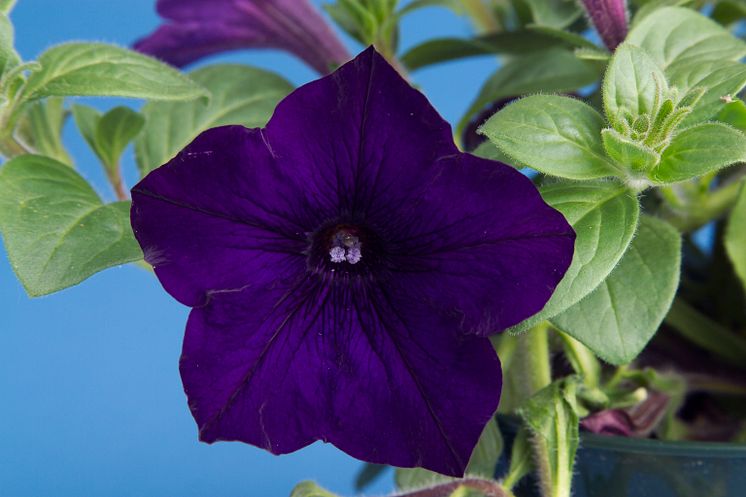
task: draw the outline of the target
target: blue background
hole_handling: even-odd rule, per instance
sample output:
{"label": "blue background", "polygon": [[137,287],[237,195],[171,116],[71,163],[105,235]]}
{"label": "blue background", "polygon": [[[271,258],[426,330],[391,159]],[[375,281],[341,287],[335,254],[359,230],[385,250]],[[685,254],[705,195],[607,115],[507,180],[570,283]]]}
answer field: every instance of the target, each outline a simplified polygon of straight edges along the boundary
{"label": "blue background", "polygon": [[[44,298],[29,300],[10,269],[5,252],[0,248],[0,497],[92,496],[230,496],[283,497],[300,480],[312,479],[344,495],[353,495],[353,478],[361,464],[329,445],[317,443],[295,454],[276,457],[250,446],[236,443],[202,444],[197,441],[197,431],[186,405],[177,367],[187,309],[171,299],[148,272],[132,266],[109,269],[78,286]],[[17,48],[25,60],[30,60],[52,44],[74,39],[104,41],[127,45],[159,24],[152,0],[20,0],[11,17],[16,27]],[[448,121],[456,121],[487,76],[495,69],[495,60],[489,57],[449,64],[416,72],[414,79]],[[443,9],[429,8],[407,18],[403,26],[403,48],[434,36],[470,34],[469,22]],[[243,51],[211,58],[243,62],[275,70],[299,85],[315,75],[296,59],[276,51]],[[65,130],[65,139],[82,172],[108,200],[112,197],[96,161],[69,122]],[[381,495],[392,489],[390,474],[369,491]],[[130,186],[135,179],[131,151],[125,163]],[[105,109],[122,101],[102,99],[86,101]],[[352,52],[361,48],[349,43]]]}

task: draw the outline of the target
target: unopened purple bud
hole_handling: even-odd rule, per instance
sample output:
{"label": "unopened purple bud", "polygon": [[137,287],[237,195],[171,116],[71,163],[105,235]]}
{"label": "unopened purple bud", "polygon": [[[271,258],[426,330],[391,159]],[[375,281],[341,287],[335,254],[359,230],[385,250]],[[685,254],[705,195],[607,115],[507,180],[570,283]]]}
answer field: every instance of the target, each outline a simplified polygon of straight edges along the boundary
{"label": "unopened purple bud", "polygon": [[624,41],[628,31],[626,0],[583,0],[585,9],[607,48],[613,50]]}

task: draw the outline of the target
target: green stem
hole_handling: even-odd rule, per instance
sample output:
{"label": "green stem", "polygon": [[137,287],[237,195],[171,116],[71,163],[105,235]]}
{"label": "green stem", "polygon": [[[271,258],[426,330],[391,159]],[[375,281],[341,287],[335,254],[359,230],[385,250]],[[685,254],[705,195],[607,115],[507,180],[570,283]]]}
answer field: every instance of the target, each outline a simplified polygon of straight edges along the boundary
{"label": "green stem", "polygon": [[464,479],[433,485],[433,486],[409,492],[398,494],[397,497],[449,497],[460,488],[464,487],[475,490],[488,497],[514,497],[512,493],[504,489],[500,484],[495,481],[478,478],[464,478]]}
{"label": "green stem", "polygon": [[548,333],[549,326],[547,322],[542,322],[520,336],[518,355],[514,360],[521,361],[526,368],[524,375],[525,396],[529,397],[550,384],[552,380]]}
{"label": "green stem", "polygon": [[716,355],[725,361],[735,366],[743,368],[746,363],[746,341],[735,333],[700,312],[678,297],[674,301],[665,319],[665,323],[675,330],[682,336],[700,347]]}
{"label": "green stem", "polygon": [[586,386],[590,388],[595,388],[599,386],[601,373],[601,367],[600,363],[594,354],[586,347],[581,343],[568,335],[558,330],[555,330],[563,342],[563,346],[566,357],[575,371],[583,377],[583,381]]}
{"label": "green stem", "polygon": [[[702,196],[698,201],[682,207],[670,206],[662,212],[662,217],[683,233],[693,232],[711,221],[721,218],[731,209],[736,202],[744,179],[740,178]],[[665,194],[664,199],[668,200]]]}

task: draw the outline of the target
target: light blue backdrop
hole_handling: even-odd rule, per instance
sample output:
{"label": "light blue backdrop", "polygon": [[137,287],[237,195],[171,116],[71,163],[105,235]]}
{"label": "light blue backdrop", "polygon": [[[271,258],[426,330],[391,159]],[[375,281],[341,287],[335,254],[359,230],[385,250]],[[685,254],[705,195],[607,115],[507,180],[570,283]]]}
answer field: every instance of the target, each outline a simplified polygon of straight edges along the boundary
{"label": "light blue backdrop", "polygon": [[[250,446],[223,442],[210,446],[198,442],[196,428],[188,411],[177,368],[183,330],[188,310],[171,299],[149,273],[132,266],[110,269],[76,287],[42,299],[28,299],[10,269],[4,250],[0,248],[0,497],[219,496],[285,497],[296,482],[310,478],[343,495],[353,495],[353,477],[361,464],[332,447],[318,443],[290,456],[276,457]],[[72,39],[106,41],[126,45],[158,25],[152,0],[20,0],[12,16],[16,26],[18,50],[27,61],[52,44]],[[418,71],[414,78],[443,115],[454,123],[496,63],[488,57]],[[402,45],[406,47],[435,35],[468,35],[469,23],[444,10],[431,8],[412,16],[404,23]],[[293,58],[279,52],[255,52],[233,53],[213,59],[245,62],[276,70],[298,84],[308,81],[314,74]],[[112,198],[95,160],[71,125],[64,133],[81,169],[105,197]],[[381,495],[391,489],[390,476],[370,491]],[[121,101],[95,100],[95,104],[105,109]],[[127,176],[130,185],[135,181],[130,153]]]}

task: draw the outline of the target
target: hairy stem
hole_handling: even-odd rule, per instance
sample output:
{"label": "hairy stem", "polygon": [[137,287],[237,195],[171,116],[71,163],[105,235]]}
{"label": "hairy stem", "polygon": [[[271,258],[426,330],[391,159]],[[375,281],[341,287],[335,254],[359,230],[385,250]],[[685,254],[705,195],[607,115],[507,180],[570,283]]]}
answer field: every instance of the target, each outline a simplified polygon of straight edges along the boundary
{"label": "hairy stem", "polygon": [[466,478],[461,480],[452,481],[444,483],[402,494],[398,494],[397,497],[448,497],[460,487],[464,487],[476,490],[488,497],[514,497],[512,493],[504,489],[500,484],[495,481],[477,478]]}

